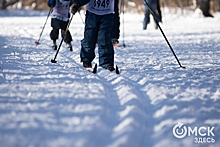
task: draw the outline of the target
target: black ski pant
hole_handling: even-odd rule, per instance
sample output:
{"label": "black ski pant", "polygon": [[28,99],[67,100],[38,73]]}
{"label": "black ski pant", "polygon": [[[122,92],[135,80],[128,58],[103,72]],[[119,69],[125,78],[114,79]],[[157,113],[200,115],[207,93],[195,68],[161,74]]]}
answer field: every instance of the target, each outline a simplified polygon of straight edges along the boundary
{"label": "black ski pant", "polygon": [[[61,35],[63,39],[64,37],[64,42],[69,43],[72,41],[72,37],[69,30],[68,29],[66,33],[66,37],[65,34],[65,32],[66,30],[61,30]],[[59,29],[57,29],[53,28],[50,34],[51,41],[52,40],[57,40],[59,37]]]}
{"label": "black ski pant", "polygon": [[119,39],[120,33],[120,27],[119,29],[120,25],[119,8],[119,0],[115,0],[114,5],[114,12],[115,10],[114,16],[113,25],[111,33],[111,38],[114,39]]}
{"label": "black ski pant", "polygon": [[51,32],[50,33],[50,38],[53,40],[57,40],[59,36],[59,30],[61,30],[61,35],[63,39],[64,37],[64,42],[69,43],[72,41],[72,37],[69,30],[67,30],[66,35],[65,37],[65,34],[66,28],[68,24],[69,21],[64,21],[54,18],[52,18],[51,21],[51,27],[53,28]]}

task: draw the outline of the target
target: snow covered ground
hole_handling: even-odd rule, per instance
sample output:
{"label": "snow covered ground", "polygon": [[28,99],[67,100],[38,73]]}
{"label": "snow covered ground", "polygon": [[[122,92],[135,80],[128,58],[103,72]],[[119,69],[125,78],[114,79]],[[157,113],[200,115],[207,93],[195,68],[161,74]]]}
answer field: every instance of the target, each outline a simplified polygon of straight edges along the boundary
{"label": "snow covered ground", "polygon": [[[79,59],[80,41],[83,37],[84,26],[78,13],[74,16],[70,28],[73,38],[73,52],[71,52],[63,45],[58,55],[56,65],[49,61],[54,58],[56,52],[50,48],[49,33],[51,29],[49,19],[38,46],[35,45],[47,16],[47,11],[41,12],[22,10],[15,10],[11,11],[0,11],[0,147],[7,147],[162,147],[166,146],[175,147],[220,147],[220,141],[220,13],[215,13],[215,18],[208,18],[198,17],[195,13],[188,12],[184,15],[165,13],[163,17],[164,22],[161,26],[181,63],[186,69],[180,68],[168,46],[159,30],[155,30],[152,24],[146,31],[142,31],[142,24],[143,14],[135,14],[127,13],[122,17],[126,23],[121,25],[121,32],[120,43],[125,43],[126,47],[115,48],[115,63],[120,69],[120,76],[98,68],[98,74],[89,73],[81,68],[81,64]],[[183,123],[179,128],[176,126],[178,122]],[[199,139],[199,143],[195,143],[196,139]],[[98,62],[97,57],[94,62]]]}

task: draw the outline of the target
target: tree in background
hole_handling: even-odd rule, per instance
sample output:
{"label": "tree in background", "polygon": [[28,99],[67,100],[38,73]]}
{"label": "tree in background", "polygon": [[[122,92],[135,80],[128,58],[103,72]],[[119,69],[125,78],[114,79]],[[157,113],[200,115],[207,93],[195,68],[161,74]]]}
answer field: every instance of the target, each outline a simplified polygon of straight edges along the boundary
{"label": "tree in background", "polygon": [[27,7],[31,9],[38,10],[43,10],[48,9],[48,7],[46,3],[48,2],[44,0],[0,0],[0,9],[10,9],[13,5],[20,4],[22,8]]}
{"label": "tree in background", "polygon": [[2,9],[7,9],[7,7],[15,4],[20,0],[9,0],[11,1],[7,0],[1,0],[0,7]]}

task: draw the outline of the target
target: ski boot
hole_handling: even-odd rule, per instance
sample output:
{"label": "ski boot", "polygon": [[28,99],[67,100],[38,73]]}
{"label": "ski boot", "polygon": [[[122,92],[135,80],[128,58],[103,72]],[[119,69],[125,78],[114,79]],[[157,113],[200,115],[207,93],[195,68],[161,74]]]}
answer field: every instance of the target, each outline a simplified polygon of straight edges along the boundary
{"label": "ski boot", "polygon": [[52,45],[51,45],[54,50],[57,50],[56,40],[52,40]]}
{"label": "ski boot", "polygon": [[104,68],[110,71],[114,71],[116,69],[112,66],[107,66]]}
{"label": "ski boot", "polygon": [[91,62],[83,62],[83,67],[86,68],[92,68],[92,66]]}
{"label": "ski boot", "polygon": [[66,43],[67,48],[71,49],[69,50],[72,51],[73,51],[71,43]]}

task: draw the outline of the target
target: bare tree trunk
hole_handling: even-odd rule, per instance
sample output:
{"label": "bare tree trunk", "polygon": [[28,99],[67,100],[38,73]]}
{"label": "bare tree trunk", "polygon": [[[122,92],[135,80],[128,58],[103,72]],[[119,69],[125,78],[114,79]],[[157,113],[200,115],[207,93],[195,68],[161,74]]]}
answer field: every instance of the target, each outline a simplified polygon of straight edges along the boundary
{"label": "bare tree trunk", "polygon": [[3,3],[1,9],[7,9],[7,7],[13,5],[19,1],[20,0],[12,0],[8,2],[5,0],[3,0]]}
{"label": "bare tree trunk", "polygon": [[6,0],[2,0],[1,3],[1,10],[2,8],[6,3]]}

